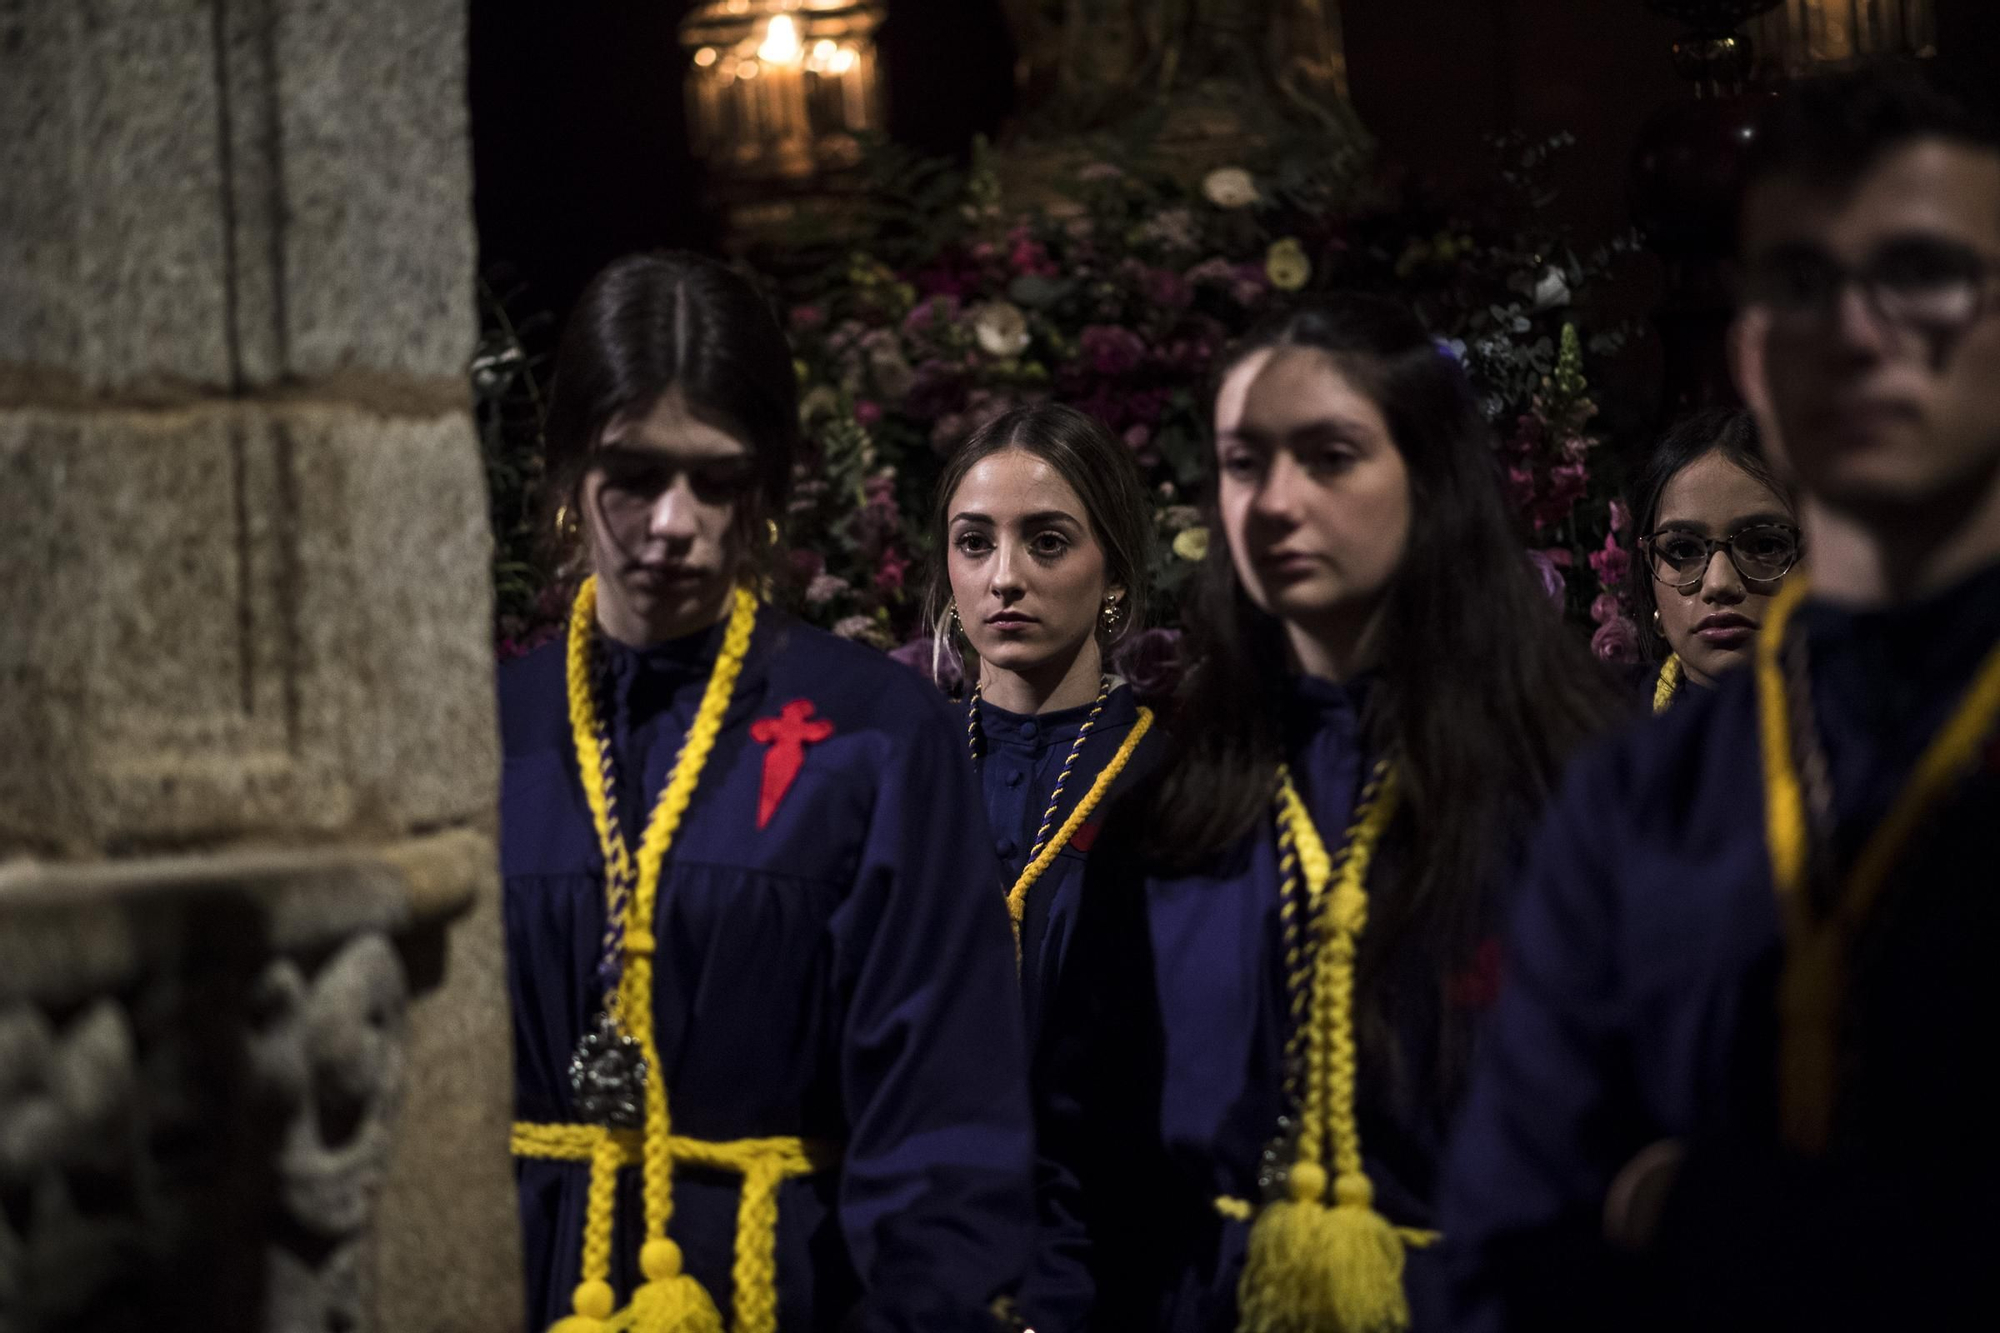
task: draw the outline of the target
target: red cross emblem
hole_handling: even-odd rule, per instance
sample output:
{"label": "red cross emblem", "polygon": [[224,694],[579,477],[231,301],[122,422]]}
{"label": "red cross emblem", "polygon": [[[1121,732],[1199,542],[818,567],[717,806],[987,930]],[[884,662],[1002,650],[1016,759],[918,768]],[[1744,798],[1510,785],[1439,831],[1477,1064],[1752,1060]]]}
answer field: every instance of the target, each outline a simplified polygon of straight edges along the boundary
{"label": "red cross emblem", "polygon": [[830,721],[811,718],[815,707],[809,699],[796,699],[784,705],[777,717],[758,720],[751,727],[751,739],[768,746],[762,771],[757,828],[765,828],[802,766],[805,745],[822,741],[832,736],[835,729]]}

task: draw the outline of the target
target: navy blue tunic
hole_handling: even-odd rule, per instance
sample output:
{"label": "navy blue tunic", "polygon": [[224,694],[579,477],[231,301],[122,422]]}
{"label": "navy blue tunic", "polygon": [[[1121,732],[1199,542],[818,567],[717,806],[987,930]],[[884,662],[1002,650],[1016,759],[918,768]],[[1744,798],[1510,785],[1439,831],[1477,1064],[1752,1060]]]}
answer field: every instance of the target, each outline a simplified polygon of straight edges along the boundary
{"label": "navy blue tunic", "polygon": [[[1011,713],[982,700],[978,708],[981,742],[980,774],[1002,893],[1009,891],[1030,860],[1056,781],[1094,704],[1031,716]],[[1039,1031],[1041,1016],[1049,1006],[1075,926],[1086,858],[1116,798],[1143,780],[1159,760],[1165,737],[1156,722],[1147,732],[1099,805],[1028,891],[1022,923],[1022,981],[1031,1045]],[[1131,689],[1120,685],[1109,695],[1077,758],[1053,821],[1059,829],[1118,751],[1139,719]]]}
{"label": "navy blue tunic", "polygon": [[[764,609],[720,735],[663,871],[656,918],[655,1020],[675,1133],[711,1140],[794,1135],[841,1144],[843,1167],[781,1187],[778,1238],[780,1326],[787,1330],[991,1330],[990,1302],[1018,1281],[1031,1228],[1031,1143],[1023,1033],[1004,908],[993,889],[984,817],[965,759],[962,722],[944,700],[898,664]],[[500,688],[505,751],[502,860],[519,1120],[574,1121],[566,1063],[603,993],[595,974],[604,921],[601,857],[578,777],[566,706],[563,643],[554,643],[502,669]],[[624,820],[633,843],[671,769],[720,642],[720,629],[640,652],[609,644],[598,697],[608,716]],[[525,1160],[517,1165],[532,1330],[567,1313],[580,1262],[587,1165]],[[671,1230],[695,1275],[728,1313],[738,1179],[688,1167],[676,1172]],[[751,724],[802,698],[835,730],[812,746],[765,829],[756,826],[766,747],[750,737]],[[629,1294],[643,1225],[636,1170],[622,1172],[613,1285]]]}
{"label": "navy blue tunic", "polygon": [[[1258,1171],[1286,1110],[1281,1085],[1286,1006],[1275,830],[1266,822],[1199,873],[1169,877],[1144,873],[1131,851],[1146,835],[1122,809],[1089,861],[1074,943],[1037,1059],[1043,1233],[1025,1304],[1038,1328],[1225,1332],[1236,1327],[1236,1292],[1249,1226],[1217,1214],[1217,1196],[1259,1201]],[[1359,1132],[1378,1207],[1397,1226],[1430,1228],[1434,1176],[1445,1130],[1433,1081],[1444,982],[1419,942],[1412,941],[1383,968],[1378,981],[1394,988],[1387,1059],[1365,1059],[1358,1093]],[[1289,704],[1289,762],[1302,796],[1330,850],[1338,852],[1373,761],[1363,742],[1360,708],[1366,688],[1301,679]],[[1406,1278],[1418,1329],[1437,1327],[1442,1287],[1432,1254],[1411,1254]],[[1408,841],[1392,831],[1370,877],[1370,895],[1392,893]]]}
{"label": "navy blue tunic", "polygon": [[[2000,908],[2000,749],[1993,748],[1914,839],[1870,918],[1848,972],[1839,1111],[1832,1151],[1812,1162],[1784,1151],[1776,1138],[1776,989],[1784,950],[1766,840],[1754,673],[1738,670],[1709,690],[1688,690],[1664,716],[1578,763],[1537,842],[1507,957],[1506,980],[1452,1153],[1443,1200],[1457,1326],[1465,1329],[1939,1327],[1955,1323],[2000,1242],[2000,1159],[1985,1071],[1999,1006],[1991,979]],[[1808,602],[1793,623],[1806,640],[1811,698],[1832,780],[1835,861],[1843,876],[2000,632],[2000,567],[1917,606],[1858,614]],[[1688,1153],[1646,1258],[1615,1255],[1602,1240],[1605,1195],[1620,1168],[1649,1143],[1677,1139]]]}

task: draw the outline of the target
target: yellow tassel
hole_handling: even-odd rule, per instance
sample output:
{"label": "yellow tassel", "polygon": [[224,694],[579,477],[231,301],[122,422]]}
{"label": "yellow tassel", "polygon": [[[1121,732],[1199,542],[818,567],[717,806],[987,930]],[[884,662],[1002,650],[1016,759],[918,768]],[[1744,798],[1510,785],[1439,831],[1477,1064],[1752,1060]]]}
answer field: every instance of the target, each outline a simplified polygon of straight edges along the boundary
{"label": "yellow tassel", "polygon": [[632,1301],[630,1327],[637,1333],[723,1333],[723,1321],[712,1298],[693,1277],[682,1271],[680,1248],[671,1240],[655,1239],[643,1245],[640,1258],[646,1282],[636,1290]]}
{"label": "yellow tassel", "polygon": [[579,1284],[573,1294],[573,1309],[577,1312],[559,1320],[551,1327],[549,1333],[602,1333],[615,1303],[615,1293],[606,1281],[591,1279]]}
{"label": "yellow tassel", "polygon": [[1251,1228],[1244,1267],[1238,1286],[1239,1333],[1331,1333],[1336,1313],[1327,1257],[1333,1242],[1331,1223],[1333,1212],[1324,1202],[1325,1170],[1315,1163],[1305,1160],[1292,1165],[1288,1198],[1262,1208]]}
{"label": "yellow tassel", "polygon": [[1322,1259],[1332,1287],[1333,1320],[1324,1327],[1347,1333],[1395,1333],[1410,1326],[1410,1313],[1403,1284],[1405,1245],[1395,1228],[1372,1205],[1372,1188],[1365,1175],[1344,1175],[1336,1181],[1336,1206],[1329,1212]]}

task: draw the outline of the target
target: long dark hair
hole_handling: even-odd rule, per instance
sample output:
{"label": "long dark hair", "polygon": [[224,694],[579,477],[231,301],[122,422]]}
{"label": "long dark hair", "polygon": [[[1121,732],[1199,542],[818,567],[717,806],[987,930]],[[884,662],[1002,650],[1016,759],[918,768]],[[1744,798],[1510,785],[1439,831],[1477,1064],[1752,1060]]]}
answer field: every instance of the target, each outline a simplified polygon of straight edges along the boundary
{"label": "long dark hair", "polygon": [[1664,491],[1683,470],[1712,453],[1719,454],[1771,491],[1790,510],[1796,510],[1791,488],[1779,480],[1762,454],[1758,430],[1753,413],[1741,408],[1708,408],[1674,423],[1659,440],[1634,485],[1631,494],[1632,521],[1628,544],[1634,607],[1640,628],[1642,652],[1648,662],[1663,661],[1669,650],[1653,619],[1658,607],[1656,581],[1638,542],[1657,528]]}
{"label": "long dark hair", "polygon": [[984,459],[1008,450],[1019,450],[1047,462],[1078,493],[1093,534],[1105,556],[1107,582],[1124,586],[1123,613],[1111,629],[1097,631],[1104,649],[1145,624],[1148,600],[1151,517],[1140,477],[1129,450],[1092,416],[1061,404],[1043,403],[1012,409],[975,430],[948,458],[935,488],[931,517],[932,545],[928,561],[923,617],[940,645],[948,640],[951,593],[948,569],[950,504],[966,476]]}
{"label": "long dark hair", "polygon": [[575,513],[583,478],[606,427],[623,413],[645,411],[666,393],[677,391],[689,414],[744,441],[754,458],[755,484],[734,516],[751,557],[768,546],[768,520],[783,513],[799,442],[796,377],[788,344],[765,300],[746,279],[715,261],[683,251],[629,255],[613,262],[591,279],[570,315],[558,347],[545,434],[546,501]]}
{"label": "long dark hair", "polygon": [[[1359,966],[1363,1040],[1384,1030],[1381,987],[1368,984],[1399,942],[1420,939],[1446,977],[1466,966],[1489,920],[1487,891],[1572,752],[1620,713],[1619,695],[1535,581],[1513,518],[1503,503],[1487,427],[1462,371],[1399,302],[1350,294],[1321,300],[1259,326],[1222,361],[1216,383],[1253,351],[1278,347],[1316,348],[1334,357],[1343,376],[1379,408],[1409,474],[1411,522],[1408,544],[1382,606],[1379,678],[1369,691],[1364,720],[1374,752],[1395,755],[1404,781],[1404,812],[1398,819],[1399,883],[1373,898]],[[1152,799],[1146,853],[1162,869],[1193,869],[1270,822],[1274,771],[1285,755],[1286,645],[1281,623],[1251,602],[1235,576],[1226,542],[1216,540],[1198,572],[1187,620],[1194,664],[1183,687],[1171,751]],[[1465,1043],[1457,1006],[1446,1004],[1441,1056],[1448,1085],[1462,1065]],[[1212,453],[1204,500],[1211,526],[1220,531]]]}

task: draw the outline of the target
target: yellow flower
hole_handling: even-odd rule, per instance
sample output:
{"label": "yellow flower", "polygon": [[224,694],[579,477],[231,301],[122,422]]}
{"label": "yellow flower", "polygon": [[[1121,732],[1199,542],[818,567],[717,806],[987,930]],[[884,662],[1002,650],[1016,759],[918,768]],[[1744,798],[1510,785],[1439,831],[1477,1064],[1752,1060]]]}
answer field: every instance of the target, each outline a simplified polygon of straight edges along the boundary
{"label": "yellow flower", "polygon": [[1172,543],[1172,551],[1177,557],[1190,562],[1198,562],[1206,558],[1209,542],[1209,533],[1205,526],[1197,526],[1188,528],[1177,534]]}
{"label": "yellow flower", "polygon": [[1298,239],[1288,237],[1273,243],[1268,250],[1266,260],[1266,274],[1274,287],[1283,291],[1296,291],[1303,287],[1311,276],[1312,264]]}

